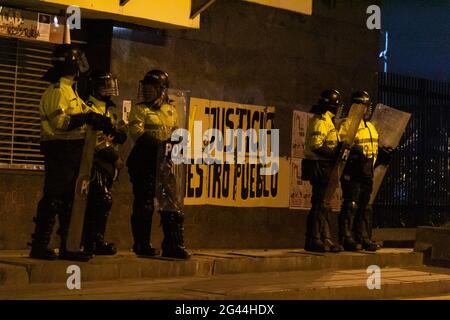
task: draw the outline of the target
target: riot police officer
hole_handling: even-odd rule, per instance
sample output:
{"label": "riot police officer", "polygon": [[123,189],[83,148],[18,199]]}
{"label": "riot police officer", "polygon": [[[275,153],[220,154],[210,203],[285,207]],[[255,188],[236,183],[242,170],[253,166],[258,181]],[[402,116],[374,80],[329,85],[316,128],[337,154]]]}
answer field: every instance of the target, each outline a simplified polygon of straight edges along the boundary
{"label": "riot police officer", "polygon": [[[358,91],[352,94],[352,104],[364,104],[367,108],[364,117],[359,126],[352,149],[341,179],[341,185],[343,193],[343,201],[339,218],[339,239],[340,243],[346,251],[353,251],[362,249],[369,251],[377,251],[378,245],[370,239],[371,231],[372,209],[369,203],[372,190],[374,169],[378,164],[388,164],[392,153],[392,150],[378,148],[378,133],[375,127],[370,121],[373,110],[371,100],[369,94],[364,91]],[[346,119],[342,124],[339,131],[341,137],[346,134],[350,120]],[[380,151],[380,157],[378,157]]]}
{"label": "riot police officer", "polygon": [[89,67],[83,52],[77,47],[70,45],[60,45],[55,48],[52,59],[53,68],[49,69],[44,78],[51,83],[42,96],[39,108],[41,119],[41,151],[44,156],[45,168],[45,176],[43,196],[38,204],[36,216],[34,220],[36,224],[32,237],[30,257],[40,259],[52,260],[56,258],[54,251],[48,248],[57,215],[60,227],[58,232],[61,239],[59,257],[63,259],[87,261],[89,257],[80,252],[67,252],[66,247],[67,236],[70,220],[70,216],[76,181],[80,165],[85,135],[85,125],[90,124],[96,129],[102,129],[107,126],[109,119],[94,113],[87,113],[87,107],[78,95],[76,86],[79,73],[87,71]]}
{"label": "riot police officer", "polygon": [[340,93],[336,90],[330,89],[322,92],[318,104],[310,110],[314,114],[309,123],[306,135],[305,150],[305,158],[302,163],[302,179],[309,181],[312,185],[312,207],[307,218],[305,246],[305,250],[316,252],[337,252],[341,251],[340,246],[334,244],[331,239],[330,224],[329,220],[330,210],[329,205],[323,201],[330,175],[336,160],[339,149],[339,136],[334,121],[335,116],[342,104]]}
{"label": "riot police officer", "polygon": [[112,204],[112,197],[111,190],[114,179],[118,177],[118,172],[123,166],[123,162],[118,153],[118,145],[122,144],[127,140],[126,126],[124,122],[119,119],[117,109],[111,98],[119,95],[117,79],[107,72],[96,71],[91,74],[90,80],[91,94],[86,103],[91,111],[104,116],[110,119],[112,126],[107,130],[97,133],[97,141],[92,170],[83,231],[83,243],[84,251],[89,254],[100,255],[114,255],[117,251],[113,243],[106,242],[104,238],[108,218]]}
{"label": "riot police officer", "polygon": [[[134,242],[133,251],[138,255],[152,256],[156,255],[156,251],[150,243],[151,235],[152,218],[154,210],[154,200],[157,189],[162,191],[163,197],[162,202],[174,204],[170,207],[160,206],[160,213],[164,236],[162,244],[162,256],[185,259],[190,257],[184,246],[184,231],[183,226],[184,216],[180,206],[175,200],[174,189],[174,178],[171,172],[171,159],[160,157],[161,152],[170,141],[172,132],[176,129],[178,116],[176,108],[170,104],[168,97],[169,79],[167,73],[160,70],[153,70],[148,72],[140,83],[140,90],[143,101],[132,107],[129,119],[129,131],[135,143],[127,162],[128,169],[133,188],[134,199],[131,223]],[[157,182],[157,176],[164,178]]]}

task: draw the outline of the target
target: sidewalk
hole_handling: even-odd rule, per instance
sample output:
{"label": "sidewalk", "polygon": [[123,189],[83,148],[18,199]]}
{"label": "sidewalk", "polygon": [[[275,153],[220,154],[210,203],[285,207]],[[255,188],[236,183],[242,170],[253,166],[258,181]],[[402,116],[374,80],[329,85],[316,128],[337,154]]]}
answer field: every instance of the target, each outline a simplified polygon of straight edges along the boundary
{"label": "sidewalk", "polygon": [[[0,299],[384,299],[408,297],[445,296],[450,294],[450,269],[429,268],[422,265],[422,255],[409,249],[383,249],[376,253],[310,254],[302,250],[193,250],[193,258],[189,261],[158,258],[139,258],[128,252],[120,252],[116,257],[98,257],[87,263],[80,263],[82,290],[68,290],[66,286],[67,277],[66,268],[74,262],[56,261],[52,262],[33,260],[26,257],[26,252],[0,252]],[[377,265],[381,267],[382,290],[368,290],[367,285],[367,267],[371,265]]]}

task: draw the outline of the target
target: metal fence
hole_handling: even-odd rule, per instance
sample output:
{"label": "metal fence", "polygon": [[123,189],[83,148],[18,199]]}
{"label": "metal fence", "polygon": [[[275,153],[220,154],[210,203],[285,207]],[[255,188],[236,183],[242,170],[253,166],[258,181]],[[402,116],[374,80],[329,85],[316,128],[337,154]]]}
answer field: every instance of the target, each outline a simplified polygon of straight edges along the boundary
{"label": "metal fence", "polygon": [[443,225],[450,221],[450,118],[450,83],[427,80],[391,74],[380,74],[378,88],[378,99],[380,103],[411,113],[412,117],[403,137],[400,145],[386,176],[374,206],[374,227],[412,227],[420,225]]}
{"label": "metal fence", "polygon": [[41,80],[42,76],[51,65],[50,60],[51,53],[53,49],[52,45],[33,41],[27,41],[0,37],[0,168],[42,169],[43,159],[39,151],[40,132],[39,101],[49,83]]}

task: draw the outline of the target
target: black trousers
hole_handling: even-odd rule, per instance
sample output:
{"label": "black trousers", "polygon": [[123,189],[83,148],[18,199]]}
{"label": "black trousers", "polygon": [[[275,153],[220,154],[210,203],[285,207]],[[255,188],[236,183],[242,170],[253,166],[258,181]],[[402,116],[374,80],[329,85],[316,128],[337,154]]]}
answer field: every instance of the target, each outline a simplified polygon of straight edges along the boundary
{"label": "black trousers", "polygon": [[46,141],[41,143],[41,151],[44,156],[45,166],[44,197],[61,199],[67,203],[69,203],[73,201],[76,182],[78,176],[84,144],[84,140],[59,140],[55,141]]}
{"label": "black trousers", "polygon": [[[38,205],[36,220],[37,225],[35,235],[35,240],[43,242],[43,245],[48,242],[53,228],[55,217],[58,216],[60,226],[59,233],[63,243],[67,236],[70,220],[71,211],[74,195],[84,144],[84,140],[57,140],[53,141],[45,141],[41,142],[41,151],[44,156],[45,166],[45,174],[43,196]],[[47,233],[44,240],[43,233]]]}
{"label": "black trousers", "polygon": [[373,178],[369,176],[358,176],[345,174],[341,180],[341,185],[343,193],[343,199],[344,203],[349,203],[354,202],[357,206],[356,213],[354,218],[353,229],[355,235],[358,240],[371,239],[372,209],[369,205],[369,203],[373,187]]}
{"label": "black trousers", "polygon": [[307,240],[312,239],[331,239],[331,236],[329,220],[329,212],[330,210],[323,201],[326,189],[328,185],[330,175],[333,169],[334,163],[329,161],[311,161],[309,165],[309,171],[310,182],[312,186],[312,197],[311,199],[312,207],[308,215],[307,220],[306,236]]}
{"label": "black trousers", "polygon": [[106,228],[107,219],[111,209],[113,200],[111,190],[113,183],[113,178],[109,172],[94,160],[89,187],[89,192],[87,200],[87,205],[84,222],[83,235],[83,244],[90,250],[94,242],[102,242]]}
{"label": "black trousers", "polygon": [[131,219],[132,232],[135,245],[145,247],[150,245],[152,221],[154,210],[154,202],[156,191],[156,154],[157,150],[152,150],[146,149],[139,144],[136,144],[131,152],[127,162],[128,170],[133,189],[134,200],[133,201],[133,209]]}

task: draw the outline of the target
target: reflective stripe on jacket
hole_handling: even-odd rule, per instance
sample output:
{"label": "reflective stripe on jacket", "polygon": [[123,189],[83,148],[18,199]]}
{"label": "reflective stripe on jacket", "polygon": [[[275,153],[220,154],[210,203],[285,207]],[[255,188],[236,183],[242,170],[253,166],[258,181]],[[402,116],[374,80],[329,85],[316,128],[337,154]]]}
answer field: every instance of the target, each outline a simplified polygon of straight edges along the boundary
{"label": "reflective stripe on jacket", "polygon": [[40,103],[39,108],[41,120],[41,141],[58,140],[73,140],[84,139],[85,135],[85,126],[80,127],[73,130],[67,131],[70,120],[70,115],[86,112],[86,106],[81,98],[79,97],[74,88],[77,85],[75,81],[67,77],[63,77],[57,82],[52,84],[47,88],[42,97]]}
{"label": "reflective stripe on jacket", "polygon": [[328,111],[321,115],[316,115],[311,118],[307,129],[305,147],[305,158],[312,160],[328,160],[315,153],[314,150],[315,150],[323,146],[325,146],[333,150],[335,148],[336,148],[339,142],[339,137],[335,125],[333,121],[334,114]]}

